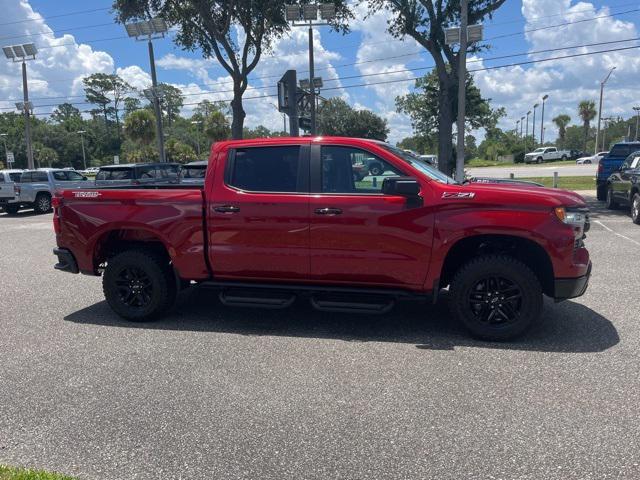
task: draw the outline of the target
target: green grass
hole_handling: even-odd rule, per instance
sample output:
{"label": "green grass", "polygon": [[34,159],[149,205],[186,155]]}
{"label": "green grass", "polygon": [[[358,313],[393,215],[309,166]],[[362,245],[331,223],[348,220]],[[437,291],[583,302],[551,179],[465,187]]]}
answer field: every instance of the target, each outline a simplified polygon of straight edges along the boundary
{"label": "green grass", "polygon": [[[558,181],[558,188],[561,188],[571,190],[595,190],[595,178],[592,176],[564,176],[566,177],[559,176]],[[518,177],[518,179],[533,181],[542,184],[547,187],[553,187],[553,177],[528,177],[524,178]]]}
{"label": "green grass", "polygon": [[[489,160],[479,159],[476,158],[471,160],[465,164],[465,168],[490,167],[530,167],[534,168],[540,165],[536,164],[515,163],[511,162],[498,162]],[[542,164],[547,166],[552,165],[574,165],[576,160],[567,160],[565,161],[560,161],[546,162]]]}
{"label": "green grass", "polygon": [[40,470],[35,470],[12,467],[0,465],[0,480],[75,480],[73,477],[47,472]]}

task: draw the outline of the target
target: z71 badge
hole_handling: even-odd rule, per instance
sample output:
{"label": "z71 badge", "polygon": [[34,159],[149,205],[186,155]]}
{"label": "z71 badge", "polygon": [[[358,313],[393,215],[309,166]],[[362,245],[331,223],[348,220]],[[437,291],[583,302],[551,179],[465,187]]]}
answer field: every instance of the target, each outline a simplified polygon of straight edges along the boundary
{"label": "z71 badge", "polygon": [[73,192],[74,197],[79,198],[96,198],[102,195],[100,192],[94,191],[75,191],[77,192]]}
{"label": "z71 badge", "polygon": [[470,199],[474,198],[475,194],[475,192],[445,192],[441,195],[443,199],[447,198],[456,199]]}

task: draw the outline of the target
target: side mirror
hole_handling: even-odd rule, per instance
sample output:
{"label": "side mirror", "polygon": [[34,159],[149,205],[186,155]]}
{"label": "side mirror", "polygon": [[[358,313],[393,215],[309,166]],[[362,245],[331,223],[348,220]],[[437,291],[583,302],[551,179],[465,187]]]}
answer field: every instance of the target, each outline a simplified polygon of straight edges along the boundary
{"label": "side mirror", "polygon": [[420,189],[420,185],[416,179],[411,177],[389,177],[384,179],[382,186],[382,193],[388,195],[403,196],[409,198],[415,198],[419,197]]}

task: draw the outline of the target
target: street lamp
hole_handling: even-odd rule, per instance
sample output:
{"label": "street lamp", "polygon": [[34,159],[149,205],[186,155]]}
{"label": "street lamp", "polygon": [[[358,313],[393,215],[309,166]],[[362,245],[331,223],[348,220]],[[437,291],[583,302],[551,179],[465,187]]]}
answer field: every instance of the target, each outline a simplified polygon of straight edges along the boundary
{"label": "street lamp", "polygon": [[25,117],[25,138],[27,150],[27,165],[29,169],[34,169],[33,147],[31,142],[30,119],[30,113],[28,91],[26,60],[34,60],[37,53],[37,48],[32,42],[28,44],[6,46],[2,48],[7,59],[11,60],[15,63],[20,61],[22,64],[23,95],[22,110]]}
{"label": "street lamp", "polygon": [[536,143],[535,140],[535,129],[536,121],[535,123],[536,114],[536,110],[539,105],[537,102],[533,107],[533,123],[532,127],[533,145],[534,150],[535,148]]}
{"label": "street lamp", "polygon": [[[616,68],[616,65],[610,69],[607,75],[601,83],[600,86],[600,93],[598,115],[598,120],[596,138],[595,144],[594,155],[597,154],[600,134],[601,124],[601,116],[603,104],[603,95],[604,87],[613,72]],[[603,151],[604,149],[604,141],[603,143]]]}
{"label": "street lamp", "polygon": [[83,167],[86,172],[87,167],[86,162],[85,150],[84,141],[84,135],[86,132],[85,130],[81,130],[76,132],[78,134],[80,134],[81,138],[82,149],[83,161]]}
{"label": "street lamp", "polygon": [[166,162],[166,158],[164,148],[164,141],[162,123],[162,117],[160,105],[160,97],[157,86],[157,80],[154,55],[152,40],[163,38],[168,31],[168,27],[163,18],[155,17],[150,20],[127,24],[125,24],[125,28],[129,37],[134,38],[138,41],[143,41],[147,39],[149,55],[152,83],[151,95],[156,119],[156,130],[160,162]]}
{"label": "street lamp", "polygon": [[516,127],[515,132],[516,138],[519,138],[519,130],[520,120],[517,120],[516,123]]}
{"label": "street lamp", "polygon": [[523,115],[520,120],[520,138],[523,138],[523,130],[525,117]]}
{"label": "street lamp", "polygon": [[610,121],[613,120],[613,117],[605,117],[601,119],[604,123],[604,126],[602,138],[602,150],[606,149],[605,148],[606,140],[606,130],[608,129]]}
{"label": "street lamp", "polygon": [[545,102],[549,97],[549,95],[545,94],[542,98],[541,122],[541,127],[540,142],[541,146],[544,145],[544,131],[545,133],[544,122]]}
{"label": "street lamp", "polygon": [[634,105],[633,110],[636,111],[636,123],[635,140],[638,141],[639,128],[640,118],[640,106],[635,106]]}
{"label": "street lamp", "polygon": [[[313,136],[317,135],[316,118],[316,95],[315,88],[316,78],[314,74],[313,26],[327,26],[336,16],[335,4],[331,3],[310,3],[302,5],[286,5],[285,10],[286,20],[292,23],[293,26],[303,26],[308,27],[309,59],[310,99],[309,103],[310,109],[310,134]],[[318,21],[318,12],[320,12],[320,21]]]}

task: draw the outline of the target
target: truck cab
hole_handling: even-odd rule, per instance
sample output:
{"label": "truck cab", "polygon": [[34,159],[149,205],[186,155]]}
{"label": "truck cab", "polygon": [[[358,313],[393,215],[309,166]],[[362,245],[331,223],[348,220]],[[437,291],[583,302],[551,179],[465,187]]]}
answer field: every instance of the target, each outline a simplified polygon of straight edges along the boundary
{"label": "truck cab", "polygon": [[640,142],[621,142],[615,144],[607,155],[599,159],[596,179],[597,199],[605,202],[607,198],[608,181],[609,177],[620,168],[624,161],[633,153],[640,150]]}

